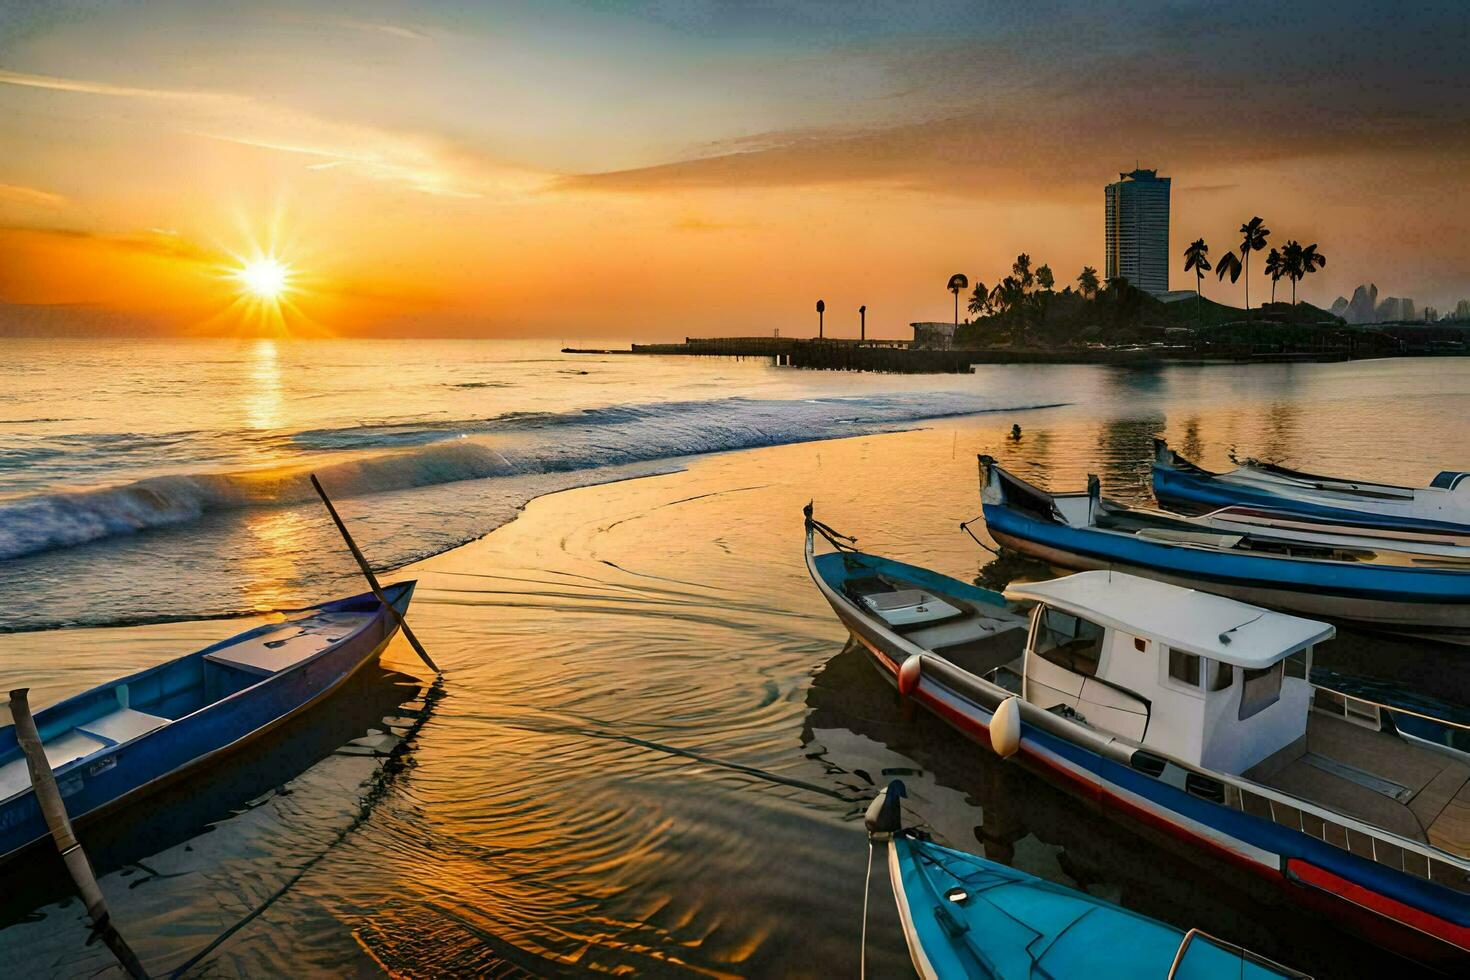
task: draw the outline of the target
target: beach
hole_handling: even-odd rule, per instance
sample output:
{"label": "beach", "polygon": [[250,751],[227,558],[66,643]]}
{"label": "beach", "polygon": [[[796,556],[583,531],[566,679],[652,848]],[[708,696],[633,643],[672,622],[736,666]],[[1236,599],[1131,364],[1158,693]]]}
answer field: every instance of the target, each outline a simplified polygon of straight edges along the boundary
{"label": "beach", "polygon": [[[1188,928],[1194,925],[1321,976],[1392,965],[1386,954],[1305,914],[1265,902],[1248,884],[1133,833],[900,702],[846,636],[807,578],[801,558],[803,505],[869,550],[993,586],[1046,569],[997,563],[957,527],[978,513],[975,454],[980,451],[1053,488],[1080,487],[1096,471],[1106,494],[1145,501],[1149,439],[1157,431],[1194,458],[1218,463],[1229,448],[1414,479],[1416,446],[1437,445],[1446,464],[1470,454],[1444,418],[1465,408],[1465,376],[1386,365],[1280,366],[1271,378],[1232,369],[1026,374],[1012,394],[1065,406],[915,421],[903,430],[662,460],[657,474],[599,472],[586,486],[537,496],[487,536],[393,569],[384,579],[420,582],[409,620],[445,673],[433,683],[400,638],[383,661],[247,767],[254,775],[212,787],[200,810],[166,833],[143,815],[107,828],[103,882],[118,921],[152,969],[171,968],[205,951],[211,972],[228,976],[280,971],[342,975],[614,971],[662,975],[853,974],[858,966],[866,850],[860,815],[877,788],[896,776],[909,784],[908,816],[937,837]],[[232,618],[0,635],[6,679],[23,678],[40,704],[233,633],[256,620]],[[0,957],[39,956],[55,973],[105,967],[107,951],[85,945],[84,917],[50,870],[51,903],[11,909],[0,932]],[[1467,702],[1454,650],[1423,644],[1360,637],[1321,658]],[[881,861],[874,867],[867,953],[873,975],[901,975],[909,965]],[[316,588],[355,589],[349,556],[325,544],[311,559]],[[345,518],[377,544],[382,498],[400,491],[339,501]],[[1391,416],[1342,406],[1390,398],[1409,384],[1441,392]]]}

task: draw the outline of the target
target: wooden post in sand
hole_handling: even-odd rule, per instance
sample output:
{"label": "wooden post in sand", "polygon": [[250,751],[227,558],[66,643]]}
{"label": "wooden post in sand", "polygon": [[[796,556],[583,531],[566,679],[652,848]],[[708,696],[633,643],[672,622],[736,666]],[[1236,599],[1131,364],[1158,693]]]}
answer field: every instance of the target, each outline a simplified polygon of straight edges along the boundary
{"label": "wooden post in sand", "polygon": [[33,789],[49,830],[83,901],[94,930],[112,951],[128,974],[136,979],[148,976],[141,963],[112,923],[106,902],[87,857],[75,835],[28,703],[28,689],[22,688],[10,691],[10,703],[18,743],[25,755]]}

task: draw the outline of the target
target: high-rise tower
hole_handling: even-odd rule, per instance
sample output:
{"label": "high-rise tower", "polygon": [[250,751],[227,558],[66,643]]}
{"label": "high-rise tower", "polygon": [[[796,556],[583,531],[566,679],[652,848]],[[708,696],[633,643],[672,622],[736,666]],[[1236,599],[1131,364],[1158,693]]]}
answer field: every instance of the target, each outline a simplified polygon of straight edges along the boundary
{"label": "high-rise tower", "polygon": [[1166,292],[1169,286],[1170,177],[1158,178],[1156,170],[1136,169],[1129,173],[1120,173],[1120,180],[1105,187],[1106,217],[1105,276],[1110,279],[1121,277],[1136,287],[1155,293]]}

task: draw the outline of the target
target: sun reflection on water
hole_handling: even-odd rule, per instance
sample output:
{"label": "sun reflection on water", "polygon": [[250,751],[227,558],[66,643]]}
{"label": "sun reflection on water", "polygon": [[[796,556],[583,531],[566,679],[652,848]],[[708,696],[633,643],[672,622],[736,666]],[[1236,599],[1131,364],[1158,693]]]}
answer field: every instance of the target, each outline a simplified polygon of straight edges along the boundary
{"label": "sun reflection on water", "polygon": [[247,424],[252,430],[278,429],[283,423],[283,398],[278,344],[274,339],[262,338],[253,342],[250,352],[248,386],[244,395],[244,408]]}

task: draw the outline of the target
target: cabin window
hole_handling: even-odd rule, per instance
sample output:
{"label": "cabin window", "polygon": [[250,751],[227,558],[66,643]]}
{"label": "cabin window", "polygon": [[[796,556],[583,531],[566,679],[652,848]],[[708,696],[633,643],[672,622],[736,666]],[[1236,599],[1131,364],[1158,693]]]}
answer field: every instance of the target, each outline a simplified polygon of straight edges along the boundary
{"label": "cabin window", "polygon": [[1040,614],[1034,652],[1048,661],[1073,672],[1087,676],[1096,676],[1104,632],[1103,627],[1060,610],[1045,606]]}
{"label": "cabin window", "polygon": [[1244,669],[1244,683],[1238,718],[1243,720],[1256,714],[1273,704],[1279,699],[1284,667],[1283,663],[1278,661],[1270,667],[1258,670]]}
{"label": "cabin window", "polygon": [[1201,657],[1178,650],[1170,648],[1169,653],[1169,676],[1179,682],[1194,688],[1199,688],[1201,672]]}
{"label": "cabin window", "polygon": [[1229,664],[1219,661],[1210,660],[1209,665],[1209,677],[1208,690],[1212,692],[1227,690],[1233,682],[1233,667]]}

